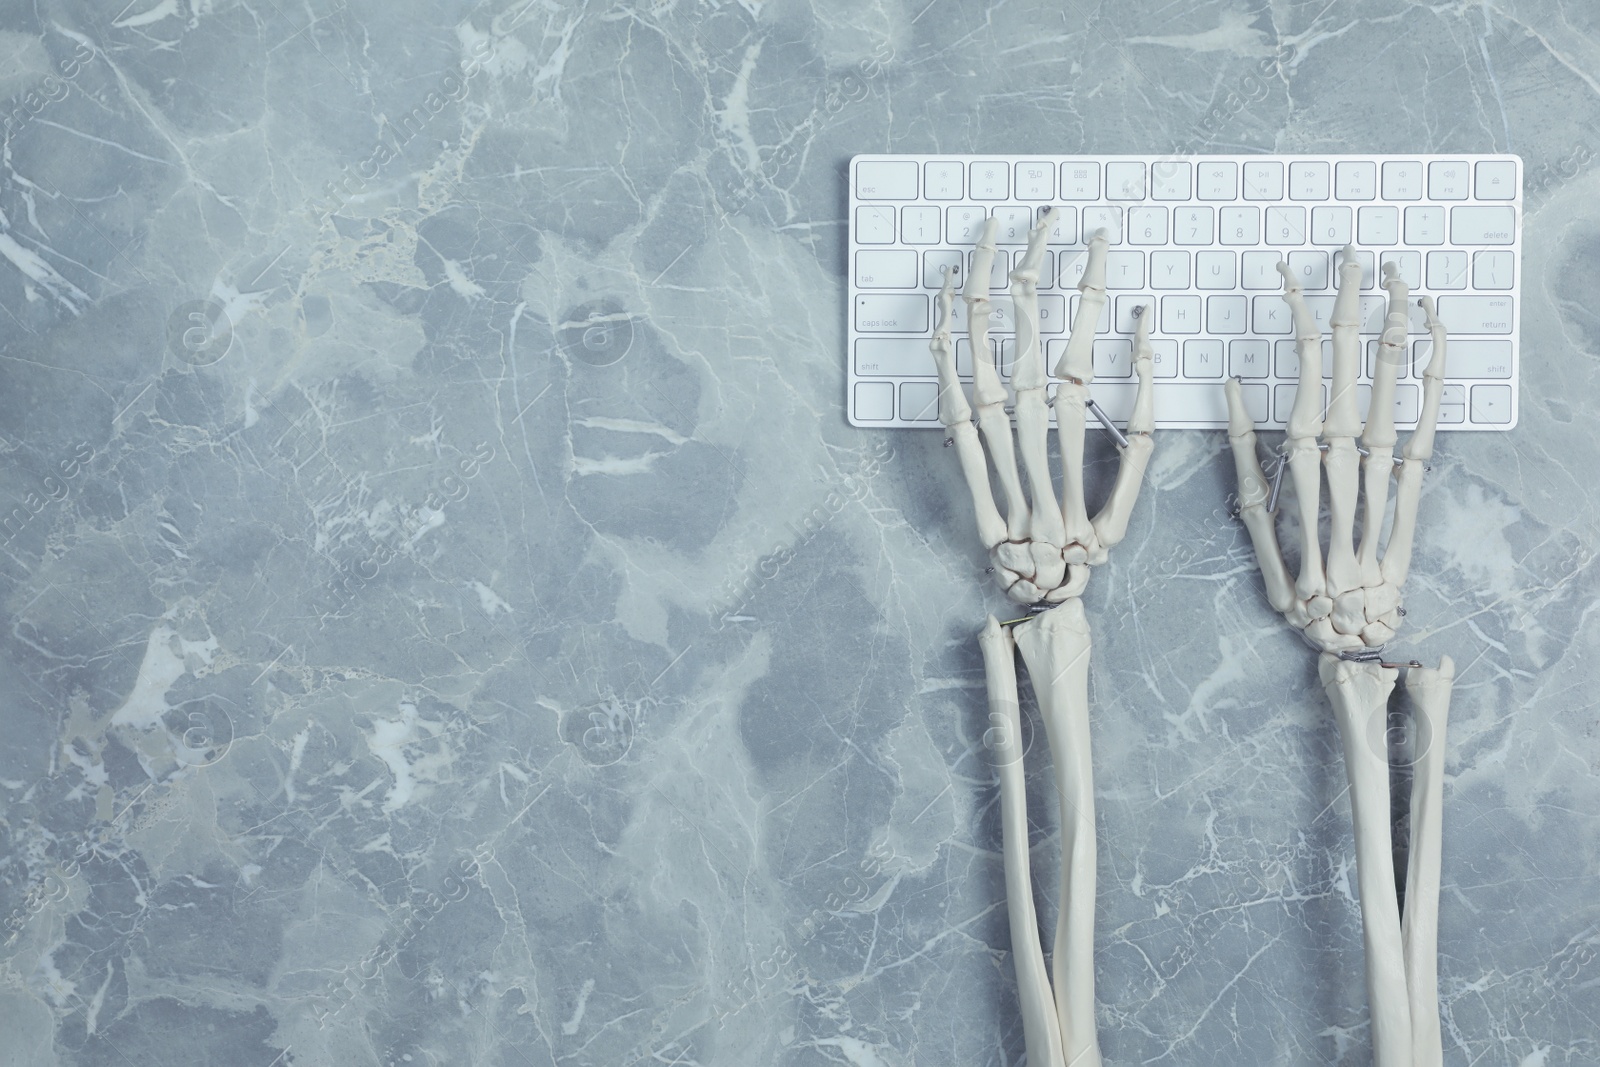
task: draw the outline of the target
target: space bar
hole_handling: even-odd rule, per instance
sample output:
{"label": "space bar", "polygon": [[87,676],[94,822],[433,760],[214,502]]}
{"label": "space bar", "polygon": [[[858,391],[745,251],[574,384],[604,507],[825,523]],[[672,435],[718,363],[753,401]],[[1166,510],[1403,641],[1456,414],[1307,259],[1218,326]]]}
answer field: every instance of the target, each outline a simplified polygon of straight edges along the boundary
{"label": "space bar", "polygon": [[[1226,397],[1222,380],[1212,383],[1155,383],[1155,417],[1158,423],[1171,422],[1211,422],[1222,426],[1227,420]],[[1096,379],[1090,386],[1091,395],[1113,420],[1120,424],[1125,423],[1131,414],[1137,389],[1137,383],[1111,383]],[[1253,421],[1260,423],[1267,422],[1268,387],[1261,384],[1243,384],[1242,394]]]}

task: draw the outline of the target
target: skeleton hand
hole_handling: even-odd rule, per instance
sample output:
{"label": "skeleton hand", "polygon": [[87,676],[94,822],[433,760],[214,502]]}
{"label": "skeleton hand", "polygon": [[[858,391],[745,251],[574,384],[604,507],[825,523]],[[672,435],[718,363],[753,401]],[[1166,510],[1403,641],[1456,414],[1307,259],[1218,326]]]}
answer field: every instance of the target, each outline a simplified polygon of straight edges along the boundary
{"label": "skeleton hand", "polygon": [[953,278],[949,273],[938,299],[940,319],[931,344],[940,379],[940,420],[950,434],[973,498],[980,535],[1003,588],[1018,604],[1058,604],[1079,594],[1088,580],[1088,566],[1106,561],[1108,549],[1122,540],[1153,445],[1152,350],[1148,340],[1151,315],[1139,315],[1133,354],[1139,385],[1115,487],[1101,512],[1091,522],[1087,516],[1082,477],[1086,412],[1092,378],[1095,323],[1106,301],[1105,276],[1106,240],[1102,229],[1088,241],[1086,267],[1079,284],[1081,302],[1055,376],[1063,380],[1053,400],[1063,467],[1061,499],[1058,503],[1046,457],[1047,420],[1046,379],[1039,335],[1037,279],[1055,209],[1049,208],[1030,233],[1028,250],[1010,275],[1016,318],[1016,354],[1013,372],[1018,448],[1033,503],[1024,495],[1011,439],[1011,421],[1003,406],[1008,395],[997,374],[987,336],[990,302],[988,293],[997,221],[990,217],[976,247],[963,298],[967,306],[977,419],[1006,499],[1007,514],[1003,521],[996,507],[970,407],[958,380],[950,336]]}
{"label": "skeleton hand", "polygon": [[[1408,289],[1391,263],[1385,269],[1388,310],[1372,381],[1369,415],[1363,432],[1357,402],[1360,264],[1347,246],[1332,316],[1332,381],[1325,422],[1322,416],[1321,333],[1290,269],[1280,262],[1295,328],[1300,380],[1286,431],[1285,449],[1270,486],[1257,459],[1256,436],[1236,379],[1226,383],[1241,516],[1251,536],[1270,602],[1319,652],[1319,673],[1336,711],[1351,789],[1375,1061],[1379,1067],[1429,1067],[1442,1061],[1435,975],[1444,735],[1454,667],[1447,657],[1436,671],[1408,664],[1405,686],[1432,743],[1416,760],[1412,796],[1413,830],[1403,930],[1394,880],[1387,753],[1370,744],[1375,716],[1387,720],[1387,703],[1399,672],[1380,657],[1404,614],[1400,594],[1409,566],[1423,474],[1432,450],[1444,373],[1447,334],[1428,296],[1419,300],[1432,338],[1420,417],[1399,461],[1395,460],[1394,391],[1396,371],[1407,353]],[[1273,511],[1285,464],[1296,488],[1301,537],[1300,572],[1292,584],[1277,541]],[[1381,561],[1378,546],[1388,500],[1388,482],[1399,466],[1393,529]],[[1318,529],[1323,468],[1327,474],[1330,533],[1325,567]],[[1359,549],[1353,544],[1358,480],[1363,486],[1363,526]]]}
{"label": "skeleton hand", "polygon": [[[1016,353],[1012,379],[1016,394],[1017,447],[1030,494],[1023,495],[1002,386],[988,341],[989,288],[996,221],[989,218],[975,251],[965,293],[978,420],[1006,500],[1007,514],[1002,520],[991,493],[983,448],[958,377],[950,336],[954,282],[948,274],[939,297],[940,320],[931,344],[940,379],[940,414],[971,490],[980,535],[1001,585],[1014,601],[1050,608],[1008,629],[991,616],[980,639],[985,663],[991,720],[996,728],[1009,916],[1029,1064],[1038,1067],[1097,1067],[1101,1062],[1094,1026],[1093,948],[1096,851],[1087,694],[1090,634],[1080,598],[1092,565],[1105,561],[1108,549],[1123,538],[1153,446],[1152,354],[1148,308],[1138,319],[1133,355],[1139,383],[1119,469],[1109,501],[1092,521],[1087,516],[1082,479],[1086,409],[1111,426],[1089,397],[1095,326],[1106,300],[1104,231],[1089,240],[1080,303],[1056,376],[1063,380],[1053,401],[1062,461],[1062,493],[1058,502],[1048,466],[1046,380],[1040,342],[1036,284],[1054,212],[1048,209],[1030,234],[1028,249],[1009,277],[1016,314]],[[1052,975],[1046,974],[1032,894],[1015,657],[1018,647],[1031,674],[1050,748],[1060,802],[1063,871]]]}

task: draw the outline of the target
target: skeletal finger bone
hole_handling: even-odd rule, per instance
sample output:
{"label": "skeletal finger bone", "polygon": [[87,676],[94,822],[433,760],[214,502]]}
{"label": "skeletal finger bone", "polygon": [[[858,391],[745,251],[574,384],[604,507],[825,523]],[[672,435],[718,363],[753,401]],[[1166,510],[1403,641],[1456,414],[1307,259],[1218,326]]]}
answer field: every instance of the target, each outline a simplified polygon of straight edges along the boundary
{"label": "skeletal finger bone", "polygon": [[1139,381],[1132,414],[1128,422],[1126,444],[1123,449],[1117,477],[1109,497],[1092,522],[1097,548],[1090,558],[1091,563],[1104,562],[1109,549],[1123,539],[1154,447],[1153,436],[1154,425],[1152,380],[1153,350],[1149,338],[1154,312],[1148,304],[1137,310],[1136,335],[1133,348],[1133,367]]}
{"label": "skeletal finger bone", "polygon": [[1065,1067],[1059,1021],[1041,946],[1031,880],[1026,793],[1014,644],[1011,634],[991,615],[980,638],[987,682],[991,743],[1000,778],[1002,829],[1008,915],[1028,1062],[1048,1067]]}
{"label": "skeletal finger bone", "polygon": [[[1395,263],[1385,264],[1384,286],[1389,293],[1389,307],[1374,369],[1371,402],[1362,441],[1368,453],[1363,463],[1364,478],[1363,532],[1359,554],[1362,585],[1370,590],[1383,582],[1378,558],[1378,546],[1387,507],[1389,482],[1394,477],[1393,450],[1396,439],[1393,414],[1393,402],[1397,372],[1405,357],[1408,344],[1408,291]],[[1369,618],[1376,621],[1399,603],[1397,599],[1393,605],[1384,604],[1376,615],[1369,611]],[[1374,598],[1369,597],[1369,606],[1377,607]]]}
{"label": "skeletal finger bone", "polygon": [[1096,862],[1095,814],[1090,754],[1087,686],[1091,643],[1089,629],[1081,600],[1073,600],[1015,626],[1014,637],[1032,680],[1051,753],[1060,805],[1062,864],[1059,910],[1052,965],[1054,990],[1066,1062],[1074,1067],[1100,1067],[1101,1059],[1095,1032],[1093,950]]}
{"label": "skeletal finger bone", "polygon": [[930,346],[936,365],[939,383],[939,418],[953,444],[974,504],[979,536],[985,548],[991,551],[1006,538],[1006,529],[994,502],[988,478],[987,465],[972,417],[972,412],[959,380],[951,342],[950,327],[953,291],[952,274],[946,273],[943,287],[937,299],[939,318]]}
{"label": "skeletal finger bone", "polygon": [[1233,467],[1239,481],[1239,515],[1250,534],[1250,543],[1255,546],[1257,563],[1261,565],[1261,576],[1267,587],[1267,601],[1275,611],[1286,612],[1295,602],[1294,585],[1283,562],[1283,551],[1278,546],[1278,531],[1267,508],[1267,478],[1261,472],[1261,461],[1256,458],[1256,433],[1237,378],[1230,378],[1224,384],[1228,397],[1228,443],[1233,447]]}
{"label": "skeletal finger bone", "polygon": [[[1339,287],[1331,318],[1333,369],[1329,406],[1323,434],[1327,447],[1324,457],[1329,496],[1330,534],[1326,568],[1326,594],[1337,602],[1342,595],[1361,587],[1361,580],[1353,542],[1359,483],[1360,462],[1354,439],[1361,429],[1356,384],[1361,350],[1359,300],[1361,268],[1353,247],[1346,246],[1339,272]],[[1364,613],[1357,606],[1356,617],[1364,624]]]}
{"label": "skeletal finger bone", "polygon": [[1437,992],[1437,923],[1441,870],[1443,786],[1446,730],[1454,676],[1454,661],[1444,656],[1438,669],[1410,667],[1404,683],[1419,725],[1416,735],[1427,740],[1427,749],[1417,754],[1414,762],[1410,813],[1412,828],[1402,932],[1412,1025],[1412,1067],[1441,1067],[1442,1043]]}
{"label": "skeletal finger bone", "polygon": [[974,393],[979,425],[1006,502],[1005,518],[1009,541],[1024,541],[1029,533],[1029,507],[1020,482],[1012,441],[1011,421],[1005,410],[1006,391],[998,376],[988,338],[988,328],[991,305],[989,290],[998,222],[992,215],[986,222],[974,251],[972,269],[968,276],[963,297],[968,309],[968,327],[973,359]]}
{"label": "skeletal finger bone", "polygon": [[1063,355],[1054,371],[1060,380],[1054,405],[1062,464],[1061,504],[1066,548],[1063,555],[1068,564],[1088,562],[1094,534],[1085,503],[1083,477],[1085,410],[1089,397],[1088,385],[1093,380],[1093,344],[1100,313],[1106,303],[1105,264],[1108,245],[1105,229],[1097,230],[1087,243],[1085,269],[1079,283],[1080,302]]}
{"label": "skeletal finger bone", "polygon": [[1327,652],[1319,656],[1319,675],[1335,712],[1347,772],[1354,833],[1371,1028],[1375,1067],[1412,1067],[1412,1022],[1390,835],[1389,769],[1386,746],[1381,754],[1369,741],[1369,728],[1377,725],[1379,738],[1387,719],[1387,703],[1398,673],[1377,663],[1349,661]]}
{"label": "skeletal finger bone", "polygon": [[1432,453],[1446,363],[1446,329],[1437,316],[1432,298],[1424,295],[1420,300],[1431,337],[1431,355],[1425,371],[1423,401],[1418,423],[1403,452],[1404,460],[1399,472],[1393,530],[1381,566],[1384,581],[1397,589],[1405,583],[1410,563],[1423,474]]}
{"label": "skeletal finger bone", "polygon": [[1036,584],[1051,589],[1060,583],[1066,566],[1060,554],[1065,542],[1062,516],[1048,465],[1048,410],[1045,403],[1046,375],[1040,344],[1037,280],[1054,214],[1054,208],[1045,210],[1031,232],[1026,253],[1009,275],[1015,314],[1015,362],[1011,378],[1016,395],[1016,416],[1019,451],[1031,501],[1030,539],[1039,550],[1049,546],[1050,550],[1036,553]]}
{"label": "skeletal finger bone", "polygon": [[1302,537],[1301,568],[1296,583],[1296,595],[1310,607],[1313,619],[1326,616],[1331,610],[1331,603],[1324,604],[1326,583],[1318,534],[1322,463],[1317,439],[1322,430],[1321,333],[1305,301],[1298,279],[1286,263],[1279,261],[1278,268],[1284,279],[1284,298],[1291,308],[1299,367],[1299,381],[1286,432],[1288,466],[1295,485]]}

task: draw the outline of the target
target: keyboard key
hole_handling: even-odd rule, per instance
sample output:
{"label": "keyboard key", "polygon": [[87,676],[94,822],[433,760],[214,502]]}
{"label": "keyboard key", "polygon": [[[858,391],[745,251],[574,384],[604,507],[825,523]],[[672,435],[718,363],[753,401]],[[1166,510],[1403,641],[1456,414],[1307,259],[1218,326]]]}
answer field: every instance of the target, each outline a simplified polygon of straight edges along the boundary
{"label": "keyboard key", "polygon": [[1220,340],[1210,339],[1192,339],[1184,342],[1183,367],[1184,376],[1191,378],[1221,378],[1223,374],[1223,344]]}
{"label": "keyboard key", "polygon": [[1417,200],[1422,198],[1423,178],[1423,169],[1420,161],[1388,161],[1382,165],[1382,197],[1386,200]]}
{"label": "keyboard key", "polygon": [[[1273,387],[1273,401],[1276,420],[1287,423],[1290,417],[1298,389],[1298,384],[1280,384]],[[1327,386],[1323,384],[1320,388],[1322,396],[1322,407],[1325,412],[1327,401]]]}
{"label": "keyboard key", "polygon": [[[1446,346],[1446,375],[1450,378],[1499,378],[1508,379],[1512,377],[1512,344],[1510,340],[1493,340],[1448,338]],[[1420,377],[1432,358],[1431,339],[1417,342],[1415,360],[1416,373]]]}
{"label": "keyboard key", "polygon": [[1157,200],[1186,200],[1190,199],[1191,177],[1191,164],[1186,161],[1167,160],[1151,164],[1151,198]]}
{"label": "keyboard key", "polygon": [[1428,288],[1437,290],[1442,289],[1465,289],[1467,284],[1468,256],[1464,250],[1430,251],[1426,257]]}
{"label": "keyboard key", "polygon": [[869,206],[861,206],[856,209],[856,241],[861,244],[890,244],[894,243],[895,213],[893,207]]}
{"label": "keyboard key", "polygon": [[970,166],[969,180],[972,200],[1005,200],[1009,194],[1009,166],[1003,161],[975,161]]}
{"label": "keyboard key", "polygon": [[[990,292],[1003,292],[1009,288],[1008,269],[1008,253],[1004,250],[997,250],[993,255],[990,276]],[[976,251],[967,253],[966,265],[967,275],[969,279],[974,266]]]}
{"label": "keyboard key", "polygon": [[1154,313],[1154,298],[1143,294],[1134,296],[1124,295],[1115,297],[1115,316],[1114,331],[1118,333],[1131,334],[1136,330],[1136,315]]}
{"label": "keyboard key", "polygon": [[1508,245],[1515,239],[1516,221],[1514,209],[1509,206],[1467,206],[1463,205],[1450,208],[1451,242],[1458,244],[1477,244]]}
{"label": "keyboard key", "polygon": [[[1280,340],[1275,343],[1275,351],[1274,355],[1277,377],[1297,380],[1299,375],[1299,362],[1296,340]],[[1332,380],[1331,339],[1324,338],[1321,345],[1321,375],[1324,380]]]}
{"label": "keyboard key", "polygon": [[[1393,396],[1393,417],[1396,424],[1402,426],[1416,423],[1419,414],[1420,394],[1417,386],[1409,384],[1396,384]],[[1357,384],[1357,404],[1359,417],[1364,425],[1370,412],[1372,386],[1368,384]]]}
{"label": "keyboard key", "polygon": [[1438,411],[1438,421],[1440,425],[1465,423],[1466,405],[1466,386],[1446,384],[1442,390],[1440,404]]}
{"label": "keyboard key", "polygon": [[1513,324],[1513,298],[1509,295],[1474,294],[1441,296],[1437,300],[1438,315],[1451,334],[1511,334]]}
{"label": "keyboard key", "polygon": [[860,382],[855,385],[854,396],[854,407],[856,419],[866,421],[886,421],[893,418],[893,406],[895,387],[893,382]]}
{"label": "keyboard key", "polygon": [[1128,377],[1132,375],[1131,356],[1131,341],[1124,338],[1108,338],[1093,341],[1093,371],[1096,377]]}
{"label": "keyboard key", "polygon": [[1410,289],[1421,288],[1421,253],[1413,251],[1397,251],[1395,252],[1383,252],[1380,256],[1380,271],[1386,270],[1387,263],[1394,262],[1401,278]]}
{"label": "keyboard key", "polygon": [[923,256],[923,287],[933,289],[942,289],[944,271],[951,270],[956,272],[954,286],[959,298],[959,294],[964,285],[965,276],[962,253],[954,250],[927,251]]}
{"label": "keyboard key", "polygon": [[1330,195],[1330,167],[1327,161],[1300,161],[1289,164],[1289,184],[1290,198],[1296,200],[1327,200]]}
{"label": "keyboard key", "polygon": [[1283,260],[1280,253],[1267,251],[1254,251],[1242,253],[1243,269],[1242,288],[1247,289],[1282,289],[1283,279],[1277,268],[1277,264]]}
{"label": "keyboard key", "polygon": [[1055,205],[1052,226],[1048,236],[1051,243],[1075,243],[1078,239],[1076,223],[1077,219],[1077,209],[1069,205]]}
{"label": "keyboard key", "polygon": [[1038,295],[1039,328],[1041,335],[1060,334],[1066,331],[1067,323],[1065,297],[1058,294],[1042,294]]}
{"label": "keyboard key", "polygon": [[1045,201],[1054,198],[1054,186],[1055,168],[1051,163],[1039,161],[1022,161],[1015,165],[1015,180],[1016,198],[1020,200],[1037,201]]}
{"label": "keyboard key", "polygon": [[1473,253],[1473,287],[1480,289],[1502,290],[1511,288],[1513,283],[1513,253],[1508,250],[1486,250]]}
{"label": "keyboard key", "polygon": [[1292,334],[1292,316],[1289,308],[1283,299],[1277,296],[1255,296],[1254,301],[1254,332],[1258,334]]}
{"label": "keyboard key", "polygon": [[917,284],[917,253],[908,249],[889,250],[861,250],[856,253],[855,285],[859,288],[889,289],[915,288]]}
{"label": "keyboard key", "polygon": [[987,210],[981,207],[969,206],[958,206],[946,209],[947,231],[947,243],[958,245],[975,245],[981,233],[982,227],[987,217]]}
{"label": "keyboard key", "polygon": [[1471,400],[1470,409],[1473,422],[1494,425],[1502,425],[1511,423],[1512,407],[1511,387],[1504,385],[1474,385],[1471,390]]}
{"label": "keyboard key", "polygon": [[1391,206],[1366,206],[1358,209],[1358,239],[1361,244],[1382,247],[1390,246],[1399,243],[1399,209]]}
{"label": "keyboard key", "polygon": [[1220,208],[1220,243],[1227,245],[1242,245],[1253,246],[1259,242],[1259,209],[1253,206]]}
{"label": "keyboard key", "polygon": [[[929,298],[924,293],[910,294],[857,295],[856,300],[856,329],[860,332],[885,332],[924,333],[930,330],[929,313]],[[965,306],[959,299],[956,303],[957,309]]]}
{"label": "keyboard key", "polygon": [[908,161],[861,161],[856,164],[856,194],[859,199],[880,200],[914,200],[917,196],[917,163]]}
{"label": "keyboard key", "polygon": [[1037,288],[1041,290],[1055,289],[1056,278],[1054,252],[1046,251],[1040,264],[1038,279],[1036,283]]}
{"label": "keyboard key", "polygon": [[1124,209],[1115,205],[1083,207],[1082,212],[1082,232],[1085,243],[1101,228],[1105,228],[1108,242],[1113,245],[1122,244],[1122,221]]}
{"label": "keyboard key", "polygon": [[1145,166],[1144,162],[1115,162],[1106,164],[1106,200],[1142,200],[1146,197]]}
{"label": "keyboard key", "polygon": [[[1367,342],[1365,359],[1361,374],[1370,381],[1374,375],[1381,347],[1380,341],[1375,339]],[[1398,380],[1408,377],[1408,369],[1409,355],[1402,354],[1405,361],[1395,367],[1395,375]],[[1428,342],[1418,342],[1424,345]]]}
{"label": "keyboard key", "polygon": [[1197,288],[1231,290],[1237,286],[1236,257],[1235,252],[1224,250],[1209,250],[1196,253]]}
{"label": "keyboard key", "polygon": [[900,384],[900,419],[911,421],[936,421],[938,417],[938,402],[939,388],[937,382],[909,382]]}
{"label": "keyboard key", "polygon": [[1152,338],[1150,342],[1152,350],[1152,373],[1154,378],[1175,378],[1178,372],[1177,357],[1177,341],[1170,339]]}
{"label": "keyboard key", "polygon": [[1308,291],[1326,289],[1329,285],[1329,270],[1328,253],[1321,251],[1309,251],[1307,252],[1291,252],[1288,258],[1288,263],[1292,274],[1299,279],[1301,288]]}
{"label": "keyboard key", "polygon": [[1058,257],[1058,285],[1064,289],[1074,289],[1078,287],[1087,261],[1086,250],[1081,248],[1076,250],[1063,250]]}
{"label": "keyboard key", "polygon": [[1174,243],[1180,245],[1210,245],[1213,239],[1213,217],[1214,209],[1208,206],[1176,208],[1173,215]]}
{"label": "keyboard key", "polygon": [[1099,199],[1099,164],[1095,162],[1068,162],[1061,165],[1061,198],[1065,200],[1091,201]]}
{"label": "keyboard key", "polygon": [[1350,243],[1352,228],[1352,210],[1346,206],[1329,206],[1312,208],[1312,241],[1316,244],[1342,246]]}
{"label": "keyboard key", "polygon": [[1244,198],[1248,200],[1281,200],[1283,196],[1283,163],[1276,161],[1252,161],[1244,164],[1243,173]]}
{"label": "keyboard key", "polygon": [[1213,334],[1241,334],[1246,332],[1247,318],[1247,297],[1240,295],[1220,295],[1207,297],[1207,329]]}
{"label": "keyboard key", "polygon": [[[958,377],[971,378],[973,374],[970,339],[966,337],[956,339],[956,360]],[[989,359],[992,363],[996,360],[997,342],[995,338],[991,337],[986,340],[986,346],[989,351]],[[921,339],[910,339],[919,343]]]}
{"label": "keyboard key", "polygon": [[1014,244],[1025,245],[1028,241],[1034,218],[1032,209],[1027,207],[1005,206],[995,208],[993,214],[997,221],[996,243],[1001,244]]}
{"label": "keyboard key", "polygon": [[1436,161],[1429,164],[1429,198],[1437,200],[1466,200],[1469,194],[1469,165],[1464,161]]}
{"label": "keyboard key", "polygon": [[1202,200],[1219,201],[1231,200],[1236,197],[1237,185],[1237,165],[1232,162],[1207,161],[1198,164],[1197,197]]}
{"label": "keyboard key", "polygon": [[1481,161],[1476,164],[1475,171],[1476,195],[1478,200],[1507,200],[1514,199],[1517,187],[1516,172],[1516,164],[1512,161]]}
{"label": "keyboard key", "polygon": [[1306,208],[1299,206],[1276,206],[1266,208],[1266,243],[1276,245],[1297,245],[1306,243]]}
{"label": "keyboard key", "polygon": [[1405,243],[1410,244],[1432,245],[1443,244],[1445,237],[1445,208],[1441,206],[1426,205],[1405,208]]}
{"label": "keyboard key", "polygon": [[1161,205],[1152,207],[1135,207],[1127,210],[1128,242],[1135,245],[1163,245],[1167,243],[1168,222],[1167,209]]}
{"label": "keyboard key", "polygon": [[[926,338],[860,338],[855,343],[855,370],[858,375],[894,377],[936,376],[937,369]],[[965,373],[970,375],[970,365]],[[963,338],[958,344],[965,343]]]}
{"label": "keyboard key", "polygon": [[1165,290],[1190,288],[1190,254],[1186,251],[1163,250],[1150,253],[1150,284],[1152,288]]}
{"label": "keyboard key", "polygon": [[1375,200],[1377,189],[1377,174],[1376,165],[1369,161],[1340,161],[1335,166],[1335,196],[1341,200]]}
{"label": "keyboard key", "polygon": [[939,243],[941,235],[940,208],[928,206],[908,206],[901,209],[901,239],[903,243],[914,245],[930,245]]}
{"label": "keyboard key", "polygon": [[1170,295],[1161,298],[1161,331],[1168,334],[1198,334],[1201,329],[1201,298],[1193,295]]}
{"label": "keyboard key", "polygon": [[1106,285],[1109,290],[1130,290],[1142,288],[1144,284],[1144,253],[1139,251],[1119,251],[1108,252],[1106,260]]}
{"label": "keyboard key", "polygon": [[1228,372],[1230,376],[1245,378],[1265,378],[1268,373],[1269,354],[1270,344],[1265,339],[1235,339],[1229,343],[1229,365]]}
{"label": "keyboard key", "polygon": [[960,200],[963,193],[963,166],[959,161],[928,162],[924,167],[925,195],[928,200]]}
{"label": "keyboard key", "polygon": [[[1364,290],[1374,289],[1376,283],[1375,266],[1375,257],[1372,251],[1358,249],[1355,253],[1357,260],[1361,265],[1362,273],[1360,288]],[[1334,254],[1334,280],[1336,285],[1339,277],[1339,271],[1344,259],[1343,251]]]}

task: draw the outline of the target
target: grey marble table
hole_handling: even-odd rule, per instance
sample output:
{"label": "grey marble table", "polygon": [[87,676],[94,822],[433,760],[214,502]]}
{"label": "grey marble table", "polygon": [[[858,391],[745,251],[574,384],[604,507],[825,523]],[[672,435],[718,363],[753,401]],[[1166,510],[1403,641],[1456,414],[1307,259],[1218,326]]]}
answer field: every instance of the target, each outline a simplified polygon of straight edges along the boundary
{"label": "grey marble table", "polygon": [[[1460,664],[1449,743],[1439,969],[1448,1064],[1600,1064],[1600,617],[1595,604],[1600,332],[1600,17],[1594,4],[1243,3],[1230,5],[674,0],[386,3],[327,0],[14,0],[0,8],[0,526],[0,937],[0,1062],[9,1065],[1003,1065],[1022,1061],[976,628],[999,601],[986,581],[963,485],[937,433],[856,431],[843,422],[844,166],[856,151],[1517,151],[1527,164],[1523,408],[1512,434],[1443,436],[1427,487],[1401,652]],[[1370,1056],[1347,797],[1334,727],[1309,654],[1264,604],[1247,541],[1222,508],[1232,478],[1219,433],[1165,432],[1127,540],[1089,586],[1099,838],[1098,1025],[1109,1064],[1368,1064]],[[1053,925],[1056,837],[1041,743],[1030,755],[1041,914]],[[1103,489],[1114,461],[1100,452],[1089,475]]]}

